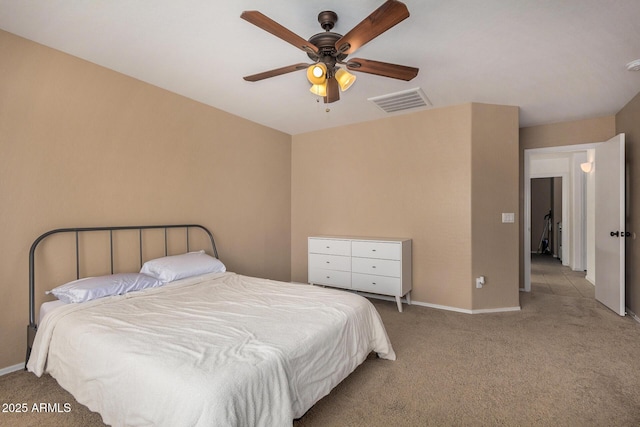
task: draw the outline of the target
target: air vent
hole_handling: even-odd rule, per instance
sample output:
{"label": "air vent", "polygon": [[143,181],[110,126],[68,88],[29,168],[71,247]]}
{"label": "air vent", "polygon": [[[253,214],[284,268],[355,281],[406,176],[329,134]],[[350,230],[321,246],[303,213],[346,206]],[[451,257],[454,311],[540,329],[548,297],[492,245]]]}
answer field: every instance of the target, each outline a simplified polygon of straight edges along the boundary
{"label": "air vent", "polygon": [[376,106],[385,112],[390,113],[404,110],[430,106],[432,105],[430,101],[420,88],[416,88],[376,97],[368,98],[368,100],[376,104]]}

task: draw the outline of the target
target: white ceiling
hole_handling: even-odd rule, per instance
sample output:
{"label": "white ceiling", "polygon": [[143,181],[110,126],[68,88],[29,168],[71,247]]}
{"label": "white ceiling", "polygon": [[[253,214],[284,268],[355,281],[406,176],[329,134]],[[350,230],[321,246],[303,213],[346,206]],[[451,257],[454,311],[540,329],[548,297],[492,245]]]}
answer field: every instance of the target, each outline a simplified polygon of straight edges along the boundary
{"label": "white ceiling", "polygon": [[420,67],[419,76],[408,82],[357,72],[357,82],[327,111],[309,91],[305,73],[300,71],[253,83],[242,80],[244,76],[309,60],[304,52],[239,18],[242,10],[258,10],[305,39],[322,31],[316,19],[320,10],[334,10],[340,17],[333,31],[344,34],[382,4],[384,0],[315,0],[239,0],[235,1],[171,0],[0,0],[0,28],[15,34],[286,133],[294,134],[390,116],[366,99],[420,86],[435,108],[471,102],[520,106],[520,126],[525,126],[615,114],[640,90],[640,72],[627,72],[626,64],[640,57],[640,0],[405,0],[411,16],[349,56]]}

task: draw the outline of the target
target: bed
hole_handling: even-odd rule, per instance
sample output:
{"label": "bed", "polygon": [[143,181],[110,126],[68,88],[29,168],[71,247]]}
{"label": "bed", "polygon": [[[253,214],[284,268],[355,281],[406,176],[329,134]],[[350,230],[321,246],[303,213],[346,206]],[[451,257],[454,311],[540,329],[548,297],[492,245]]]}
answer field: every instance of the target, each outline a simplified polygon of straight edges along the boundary
{"label": "bed", "polygon": [[[220,426],[254,425],[275,426],[290,425],[345,378],[373,352],[383,359],[395,360],[395,355],[379,315],[371,303],[361,296],[344,291],[244,276],[217,267],[194,275],[164,277],[161,284],[78,302],[49,301],[47,311],[35,322],[35,247],[50,234],[71,233],[76,235],[76,276],[82,283],[77,235],[96,231],[113,233],[119,230],[139,230],[141,249],[144,226],[55,230],[36,239],[30,253],[30,321],[28,339],[27,369],[39,376],[48,372],[82,404],[101,414],[105,423],[113,425]],[[207,256],[221,264],[211,232],[200,225],[152,226],[152,229],[185,228],[187,242],[184,254],[169,255],[165,236],[164,257],[146,261],[140,248],[141,272],[153,262]],[[189,237],[195,228],[211,238],[208,254],[190,249]],[[114,278],[113,244],[110,237],[111,274]]]}

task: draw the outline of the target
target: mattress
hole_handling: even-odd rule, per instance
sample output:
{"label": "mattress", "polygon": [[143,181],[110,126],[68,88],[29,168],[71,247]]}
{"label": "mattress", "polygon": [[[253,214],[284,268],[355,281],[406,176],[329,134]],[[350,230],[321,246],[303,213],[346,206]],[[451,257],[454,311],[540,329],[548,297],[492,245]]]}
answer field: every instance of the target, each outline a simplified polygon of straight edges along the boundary
{"label": "mattress", "polygon": [[40,307],[39,316],[39,320],[38,324],[42,323],[45,316],[57,308],[66,304],[62,301],[56,299],[56,300],[43,303]]}
{"label": "mattress", "polygon": [[395,354],[378,313],[369,301],[358,295],[338,290],[266,280],[228,273],[186,279],[158,288],[76,304],[63,305],[48,313],[38,330],[27,369],[39,375],[48,372],[81,403],[100,413],[106,423],[114,425],[156,425],[160,426],[201,425],[268,425],[273,426],[290,425],[348,375],[374,350],[382,358],[394,360]]}

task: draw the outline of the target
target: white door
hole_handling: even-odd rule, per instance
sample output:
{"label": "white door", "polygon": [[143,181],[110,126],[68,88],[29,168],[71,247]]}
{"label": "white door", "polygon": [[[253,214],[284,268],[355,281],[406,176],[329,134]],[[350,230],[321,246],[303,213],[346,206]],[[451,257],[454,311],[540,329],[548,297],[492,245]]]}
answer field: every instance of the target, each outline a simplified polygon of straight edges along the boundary
{"label": "white door", "polygon": [[621,316],[625,316],[625,143],[624,134],[620,134],[608,141],[597,145],[595,151],[595,163],[594,167],[595,177],[595,293],[596,299]]}

